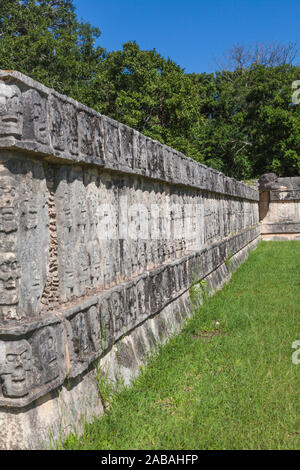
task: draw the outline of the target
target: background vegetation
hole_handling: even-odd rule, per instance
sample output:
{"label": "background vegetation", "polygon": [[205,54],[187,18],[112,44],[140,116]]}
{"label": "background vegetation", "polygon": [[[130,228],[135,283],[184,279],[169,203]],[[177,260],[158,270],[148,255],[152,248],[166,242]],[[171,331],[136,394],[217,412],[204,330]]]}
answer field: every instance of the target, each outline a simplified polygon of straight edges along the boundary
{"label": "background vegetation", "polygon": [[100,35],[100,30],[85,22],[80,22],[76,16],[72,0],[0,0],[0,68],[18,70],[45,84],[94,108],[100,112],[137,129],[147,135],[173,147],[193,158],[238,179],[249,179],[271,171],[283,176],[292,176],[300,174],[300,107],[291,104],[292,82],[300,79],[300,66],[293,65],[296,54],[296,44],[257,44],[249,48],[234,45],[214,74],[198,73],[188,74],[172,60],[163,58],[156,50],[144,51],[134,42],[124,44],[122,50],[108,52],[94,43]]}

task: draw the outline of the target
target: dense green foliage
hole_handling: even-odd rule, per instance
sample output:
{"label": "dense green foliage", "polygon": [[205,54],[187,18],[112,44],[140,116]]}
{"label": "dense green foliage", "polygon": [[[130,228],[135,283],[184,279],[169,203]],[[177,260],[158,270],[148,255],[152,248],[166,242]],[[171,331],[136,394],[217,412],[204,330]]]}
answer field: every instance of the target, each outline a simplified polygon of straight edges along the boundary
{"label": "dense green foliage", "polygon": [[84,435],[80,438],[70,435],[63,445],[68,449],[179,449],[300,449],[299,384],[300,365],[292,363],[293,342],[299,339],[300,265],[300,242],[286,242],[263,242],[233,276],[229,284],[205,301],[193,319],[189,321],[181,334],[171,340],[149,364],[131,387],[120,392],[111,398],[109,387],[104,381],[100,382],[101,395],[110,403],[103,417],[86,426]]}
{"label": "dense green foliage", "polygon": [[200,145],[201,150],[207,164],[238,178],[248,178],[259,175],[265,172],[273,171],[280,175],[293,176],[300,173],[300,107],[292,104],[292,91],[291,84],[300,77],[300,68],[287,65],[281,65],[273,67],[254,64],[245,70],[239,68],[233,72],[225,71],[216,74],[215,81],[217,91],[215,100],[212,106],[211,118],[206,121]]}
{"label": "dense green foliage", "polygon": [[212,74],[188,74],[172,60],[164,58],[154,50],[142,51],[135,42],[124,44],[122,51],[107,52],[95,44],[100,34],[99,29],[77,19],[72,0],[0,0],[0,68],[18,70],[130,126],[183,152],[187,155],[240,179],[255,177],[265,172],[274,171],[283,176],[300,174],[300,106],[291,105],[292,82],[300,79],[300,67],[273,62],[255,61],[243,66],[240,57],[234,70],[225,70]]}

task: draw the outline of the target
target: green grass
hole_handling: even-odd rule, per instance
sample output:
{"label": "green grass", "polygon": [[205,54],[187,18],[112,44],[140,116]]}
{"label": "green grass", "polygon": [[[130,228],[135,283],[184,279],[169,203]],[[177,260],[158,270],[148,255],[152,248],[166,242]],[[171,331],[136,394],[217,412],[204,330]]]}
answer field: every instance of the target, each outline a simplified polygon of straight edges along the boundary
{"label": "green grass", "polygon": [[292,343],[300,337],[300,242],[262,242],[255,252],[251,253],[247,262],[234,274],[230,283],[206,301],[180,335],[172,339],[149,364],[131,387],[116,394],[112,405],[106,415],[87,426],[83,437],[69,436],[63,447],[67,449],[286,449],[300,449],[300,366],[292,363]]}

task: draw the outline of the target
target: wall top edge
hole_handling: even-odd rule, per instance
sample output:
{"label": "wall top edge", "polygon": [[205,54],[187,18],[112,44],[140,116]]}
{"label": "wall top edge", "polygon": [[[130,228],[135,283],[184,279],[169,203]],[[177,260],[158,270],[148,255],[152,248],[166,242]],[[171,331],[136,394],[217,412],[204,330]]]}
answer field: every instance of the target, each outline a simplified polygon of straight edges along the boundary
{"label": "wall top edge", "polygon": [[257,190],[200,163],[172,148],[148,137],[122,123],[115,121],[76,101],[49,88],[17,71],[0,70],[0,146],[0,150],[22,150],[40,157],[54,157],[69,163],[82,163],[96,165],[106,169],[139,175],[170,183],[180,184],[218,193],[255,201],[259,201],[259,194]]}

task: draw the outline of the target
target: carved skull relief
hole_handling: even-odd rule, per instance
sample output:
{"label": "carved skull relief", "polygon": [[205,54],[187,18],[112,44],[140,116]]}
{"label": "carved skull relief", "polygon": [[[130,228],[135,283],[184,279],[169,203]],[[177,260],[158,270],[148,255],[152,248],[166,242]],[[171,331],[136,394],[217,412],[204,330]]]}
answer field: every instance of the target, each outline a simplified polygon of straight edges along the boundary
{"label": "carved skull relief", "polygon": [[102,346],[102,340],[101,325],[97,307],[96,306],[92,306],[88,311],[88,323],[89,323],[91,339],[94,351],[100,351]]}
{"label": "carved skull relief", "polygon": [[0,374],[2,385],[2,391],[4,396],[9,397],[22,397],[28,395],[32,380],[32,352],[30,344],[25,339],[20,341],[4,342],[0,342]]}
{"label": "carved skull relief", "polygon": [[17,230],[17,219],[16,215],[17,203],[17,197],[15,184],[14,179],[8,176],[4,176],[0,175],[0,232],[10,233]]}
{"label": "carved skull relief", "polygon": [[47,100],[43,97],[35,90],[28,90],[24,95],[24,113],[26,116],[26,120],[24,123],[24,138],[34,139],[43,144],[49,144],[48,129]]}
{"label": "carved skull relief", "polygon": [[12,135],[16,137],[21,137],[23,129],[23,112],[22,95],[20,89],[15,85],[2,82],[0,84],[0,136],[8,136]]}
{"label": "carved skull relief", "polygon": [[18,269],[16,257],[13,253],[8,253],[6,254],[0,254],[0,301],[2,305],[12,305],[16,304],[18,300],[17,295],[17,290],[19,274]]}
{"label": "carved skull relief", "polygon": [[38,301],[41,296],[42,292],[42,284],[41,273],[40,275],[37,259],[35,259],[36,255],[33,250],[29,250],[28,257],[28,264],[30,268],[31,278],[31,283],[32,295],[35,297],[34,302],[35,303]]}
{"label": "carved skull relief", "polygon": [[49,326],[41,331],[38,338],[38,347],[39,357],[44,373],[45,383],[49,382],[53,380],[59,376],[58,360],[57,343],[55,332],[54,328]]}
{"label": "carved skull relief", "polygon": [[73,338],[73,343],[75,354],[78,355],[80,361],[83,362],[88,359],[89,349],[88,333],[87,326],[87,322],[85,316],[85,312],[80,312],[72,321],[74,335]]}
{"label": "carved skull relief", "polygon": [[81,294],[81,295],[85,294],[86,288],[89,287],[90,283],[90,261],[88,253],[84,244],[79,245],[78,262],[79,260],[78,267],[78,274],[79,286]]}
{"label": "carved skull relief", "polygon": [[52,101],[50,109],[51,111],[51,129],[52,143],[54,148],[58,150],[64,150],[66,143],[66,134],[64,122],[63,109],[62,104],[59,100],[52,96]]}
{"label": "carved skull relief", "polygon": [[48,143],[48,130],[47,113],[46,108],[47,104],[45,99],[41,97],[39,93],[33,90],[33,98],[32,96],[33,104],[33,115],[34,135],[39,142],[46,144]]}

